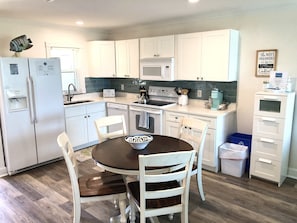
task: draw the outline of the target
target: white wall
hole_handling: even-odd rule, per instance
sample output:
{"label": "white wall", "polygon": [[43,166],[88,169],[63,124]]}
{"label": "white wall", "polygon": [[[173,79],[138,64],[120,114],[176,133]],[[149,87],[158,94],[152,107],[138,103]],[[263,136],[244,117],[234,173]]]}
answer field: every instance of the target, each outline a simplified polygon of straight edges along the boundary
{"label": "white wall", "polygon": [[46,52],[45,43],[56,44],[64,45],[69,46],[79,47],[81,52],[80,55],[80,68],[79,72],[81,77],[79,81],[80,83],[80,90],[85,90],[84,81],[84,77],[87,73],[87,61],[86,42],[92,40],[104,39],[105,37],[104,31],[102,32],[91,30],[85,30],[80,28],[76,28],[78,29],[66,27],[52,26],[44,24],[33,23],[22,21],[17,20],[7,19],[0,18],[0,56],[3,57],[13,56],[15,52],[9,51],[10,47],[10,41],[14,38],[21,35],[27,35],[28,39],[29,37],[33,43],[33,47],[20,53],[21,57],[39,57],[43,58],[46,57]]}
{"label": "white wall", "polygon": [[[268,79],[255,77],[256,55],[256,50],[265,49],[278,49],[277,69],[283,71],[288,71],[292,77],[297,77],[297,5],[295,4],[290,7],[286,7],[274,9],[269,9],[244,13],[240,12],[226,15],[216,15],[200,17],[195,17],[173,21],[169,21],[161,23],[115,30],[109,34],[111,39],[122,39],[149,36],[173,34],[229,28],[240,30],[240,57],[238,87],[237,104],[237,114],[238,132],[252,135],[254,93],[262,89],[262,81]],[[293,125],[293,132],[289,168],[289,175],[297,179],[297,118],[295,118]],[[296,105],[294,117],[297,117],[297,107]]]}

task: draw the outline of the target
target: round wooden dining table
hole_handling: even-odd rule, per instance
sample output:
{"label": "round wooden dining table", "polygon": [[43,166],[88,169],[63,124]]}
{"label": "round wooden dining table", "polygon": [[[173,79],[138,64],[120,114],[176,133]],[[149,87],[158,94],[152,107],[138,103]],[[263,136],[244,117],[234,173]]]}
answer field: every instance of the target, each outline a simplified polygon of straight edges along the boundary
{"label": "round wooden dining table", "polygon": [[125,136],[110,139],[98,144],[93,148],[92,153],[92,157],[98,165],[108,171],[124,175],[138,175],[139,169],[138,155],[142,154],[146,155],[151,154],[171,152],[192,150],[194,148],[188,143],[180,139],[172,137],[161,135],[152,135],[153,139],[144,150],[137,150],[132,148],[130,144],[125,141]]}

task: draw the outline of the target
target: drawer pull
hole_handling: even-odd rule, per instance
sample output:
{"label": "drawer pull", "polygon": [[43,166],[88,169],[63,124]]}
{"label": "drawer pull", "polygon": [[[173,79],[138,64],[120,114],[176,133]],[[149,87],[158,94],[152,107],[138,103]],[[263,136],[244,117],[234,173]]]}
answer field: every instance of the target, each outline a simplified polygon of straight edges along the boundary
{"label": "drawer pull", "polygon": [[272,164],[272,161],[267,159],[261,158],[259,158],[259,162],[267,163],[268,164]]}
{"label": "drawer pull", "polygon": [[264,138],[260,138],[261,143],[262,142],[271,143],[275,143],[275,141],[271,139]]}
{"label": "drawer pull", "polygon": [[262,117],[262,121],[276,122],[276,119],[274,118]]}

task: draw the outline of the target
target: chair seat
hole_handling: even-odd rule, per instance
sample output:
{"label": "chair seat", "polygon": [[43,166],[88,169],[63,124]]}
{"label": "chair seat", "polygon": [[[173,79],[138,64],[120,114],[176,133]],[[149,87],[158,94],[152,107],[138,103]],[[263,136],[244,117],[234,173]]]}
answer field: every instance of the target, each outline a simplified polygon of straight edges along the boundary
{"label": "chair seat", "polygon": [[121,175],[120,175],[105,171],[106,172],[101,172],[93,174],[87,175],[85,175],[79,178],[78,181],[80,192],[81,197],[99,196],[106,195],[122,193],[126,193],[126,188],[125,184]]}
{"label": "chair seat", "polygon": [[[151,209],[154,208],[158,208],[167,207],[179,204],[181,203],[181,196],[173,196],[175,197],[153,199],[147,200],[146,201],[146,207]],[[169,181],[171,182],[153,183],[148,183],[146,184],[148,192],[149,191],[153,191],[162,189],[162,190],[166,189],[175,188],[179,186],[179,182],[175,181]],[[140,200],[140,190],[139,181],[129,182],[128,185],[129,191],[131,192],[133,196],[136,200],[138,206],[139,206]]]}

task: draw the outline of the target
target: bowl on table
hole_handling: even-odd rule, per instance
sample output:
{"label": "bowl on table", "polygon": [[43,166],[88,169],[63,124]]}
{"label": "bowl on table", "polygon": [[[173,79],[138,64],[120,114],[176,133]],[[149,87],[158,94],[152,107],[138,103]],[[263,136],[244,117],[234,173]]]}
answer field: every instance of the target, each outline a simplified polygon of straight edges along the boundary
{"label": "bowl on table", "polygon": [[153,136],[149,135],[135,135],[131,136],[127,136],[125,137],[125,141],[129,143],[133,149],[140,150],[145,149],[148,144],[153,140]]}

